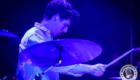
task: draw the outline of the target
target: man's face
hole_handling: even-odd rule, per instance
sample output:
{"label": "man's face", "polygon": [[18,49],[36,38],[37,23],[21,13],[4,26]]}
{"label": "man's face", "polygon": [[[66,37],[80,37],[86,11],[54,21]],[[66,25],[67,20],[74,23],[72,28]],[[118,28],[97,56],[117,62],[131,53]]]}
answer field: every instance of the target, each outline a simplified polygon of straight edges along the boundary
{"label": "man's face", "polygon": [[71,22],[70,19],[65,19],[63,20],[59,20],[55,21],[53,27],[54,25],[53,29],[54,28],[52,31],[53,38],[54,37],[55,37],[63,33],[63,32],[66,33],[68,29],[68,27],[69,27]]}

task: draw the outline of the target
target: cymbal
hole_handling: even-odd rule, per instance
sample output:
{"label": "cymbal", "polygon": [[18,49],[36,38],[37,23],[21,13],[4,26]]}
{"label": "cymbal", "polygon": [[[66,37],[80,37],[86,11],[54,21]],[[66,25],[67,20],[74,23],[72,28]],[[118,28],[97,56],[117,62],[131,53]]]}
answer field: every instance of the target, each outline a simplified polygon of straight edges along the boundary
{"label": "cymbal", "polygon": [[[12,33],[7,30],[3,29],[0,29],[0,37],[3,38],[4,38],[17,44],[21,43],[20,42],[20,38],[16,35]],[[9,44],[7,47],[10,46]]]}
{"label": "cymbal", "polygon": [[119,77],[112,77],[108,79],[117,80],[121,80],[121,78]]}
{"label": "cymbal", "polygon": [[7,30],[3,29],[0,29],[0,35],[3,36],[15,38],[19,38],[14,34],[12,33]]}
{"label": "cymbal", "polygon": [[50,41],[37,44],[34,45],[27,48],[20,53],[19,54],[19,59],[23,62],[27,64],[37,66],[48,67],[53,65],[56,59],[59,55],[59,49],[58,51],[57,47],[60,46],[62,47],[61,51],[62,63],[58,66],[66,66],[70,65],[77,64],[89,61],[90,60],[94,59],[101,54],[102,50],[101,46],[98,44],[94,42],[86,40],[74,39],[57,39],[59,40]]}

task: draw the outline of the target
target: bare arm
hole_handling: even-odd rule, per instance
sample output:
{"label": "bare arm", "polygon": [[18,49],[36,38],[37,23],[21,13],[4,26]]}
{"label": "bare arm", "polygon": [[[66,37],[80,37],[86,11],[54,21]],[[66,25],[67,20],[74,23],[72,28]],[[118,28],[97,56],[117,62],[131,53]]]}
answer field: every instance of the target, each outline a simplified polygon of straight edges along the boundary
{"label": "bare arm", "polygon": [[102,76],[105,71],[105,70],[104,66],[106,65],[100,64],[92,65],[82,64],[78,64],[78,65],[71,69],[70,72],[78,74],[77,73],[83,74],[86,73],[92,74],[94,76],[98,76],[96,77]]}
{"label": "bare arm", "polygon": [[77,64],[77,65],[70,67],[72,66],[67,66],[59,68],[57,67],[53,69],[53,71],[58,72],[63,74],[67,74],[72,75],[78,77],[83,76],[81,75],[87,73],[92,75],[95,76],[99,77],[102,76],[105,71],[105,70],[104,66],[106,65],[100,64],[91,65],[85,64]]}

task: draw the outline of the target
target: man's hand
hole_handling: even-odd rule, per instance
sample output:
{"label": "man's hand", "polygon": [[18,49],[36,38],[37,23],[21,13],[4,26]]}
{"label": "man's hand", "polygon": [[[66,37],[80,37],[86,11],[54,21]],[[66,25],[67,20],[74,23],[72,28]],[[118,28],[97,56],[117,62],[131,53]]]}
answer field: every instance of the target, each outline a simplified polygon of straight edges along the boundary
{"label": "man's hand", "polygon": [[89,69],[89,73],[97,77],[98,77],[102,76],[105,71],[105,67],[104,69],[105,65],[103,64],[98,64],[94,65],[91,65]]}

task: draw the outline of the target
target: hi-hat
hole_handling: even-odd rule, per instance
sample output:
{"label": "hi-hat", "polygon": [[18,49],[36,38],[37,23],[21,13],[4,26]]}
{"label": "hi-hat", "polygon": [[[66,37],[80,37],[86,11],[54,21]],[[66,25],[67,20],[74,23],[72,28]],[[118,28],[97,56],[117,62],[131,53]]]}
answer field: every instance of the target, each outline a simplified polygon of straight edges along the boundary
{"label": "hi-hat", "polygon": [[[7,48],[11,47],[18,46],[20,42],[20,38],[16,35],[12,33],[7,30],[3,29],[0,29],[0,34],[1,42],[0,42],[1,44],[0,48]],[[13,44],[10,43],[15,43]],[[15,46],[15,44],[16,44],[16,45]]]}
{"label": "hi-hat", "polygon": [[18,36],[16,36],[16,35],[12,33],[7,30],[3,29],[0,29],[0,36],[2,36],[14,38],[18,38]]}
{"label": "hi-hat", "polygon": [[[60,51],[61,53],[62,63],[58,66],[65,66],[70,65],[77,64],[89,61],[90,60],[94,59],[101,54],[102,50],[101,46],[98,44],[94,42],[86,40],[74,39],[60,39],[58,40],[50,41],[37,44],[34,45],[29,47],[22,51],[19,55],[19,59],[23,62],[27,64],[37,66],[48,67],[54,65],[54,63],[56,59],[56,58],[60,56]],[[62,48],[59,52],[58,47],[59,47],[61,46]]]}

